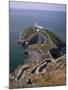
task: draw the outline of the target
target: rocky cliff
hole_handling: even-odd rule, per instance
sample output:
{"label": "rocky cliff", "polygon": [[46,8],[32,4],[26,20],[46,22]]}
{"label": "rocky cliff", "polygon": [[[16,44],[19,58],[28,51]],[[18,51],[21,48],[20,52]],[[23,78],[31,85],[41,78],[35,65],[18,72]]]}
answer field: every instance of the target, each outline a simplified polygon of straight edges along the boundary
{"label": "rocky cliff", "polygon": [[17,36],[17,40],[16,40],[18,44],[19,44],[26,48],[25,49],[24,55],[27,62],[23,65],[19,66],[15,71],[15,72],[10,74],[9,80],[10,84],[10,88],[18,88],[37,87],[42,86],[59,85],[65,85],[65,77],[66,65],[65,48],[66,48],[65,44],[57,35],[52,32],[51,32],[46,29],[39,30],[41,29],[37,30],[39,31],[35,30],[33,27],[29,27],[27,28]]}

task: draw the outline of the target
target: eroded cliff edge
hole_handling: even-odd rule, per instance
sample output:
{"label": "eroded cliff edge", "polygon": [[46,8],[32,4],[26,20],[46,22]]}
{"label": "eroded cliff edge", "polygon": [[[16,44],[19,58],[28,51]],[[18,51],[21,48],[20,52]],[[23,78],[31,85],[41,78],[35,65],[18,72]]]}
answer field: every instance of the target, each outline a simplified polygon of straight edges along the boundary
{"label": "eroded cliff edge", "polygon": [[41,29],[34,27],[29,27],[27,28],[17,36],[17,43],[21,45],[25,48],[24,57],[25,55],[26,63],[23,65],[19,65],[19,66],[15,71],[15,72],[10,74],[9,80],[10,84],[9,87],[12,88],[18,88],[37,87],[42,86],[59,85],[65,85],[66,81],[65,78],[66,80],[66,57],[65,50],[66,52],[65,48],[66,48],[65,42],[60,39],[57,35],[52,32],[51,32],[46,29]]}

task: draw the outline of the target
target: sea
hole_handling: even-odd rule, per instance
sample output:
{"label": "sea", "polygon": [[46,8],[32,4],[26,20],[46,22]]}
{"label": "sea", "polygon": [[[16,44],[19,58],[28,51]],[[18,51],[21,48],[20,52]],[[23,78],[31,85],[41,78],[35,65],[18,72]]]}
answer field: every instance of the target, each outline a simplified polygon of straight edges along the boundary
{"label": "sea", "polygon": [[24,9],[26,10],[20,9],[11,9],[10,7],[9,14],[9,47],[10,45],[9,49],[9,53],[10,51],[9,56],[10,56],[9,61],[9,71],[10,73],[14,72],[16,68],[20,65],[24,64],[25,63],[25,59],[23,53],[25,49],[25,48],[20,45],[18,45],[16,41],[17,37],[17,35],[27,27],[29,26],[33,26],[36,22],[37,23],[45,28],[49,29],[48,30],[53,32],[57,34],[62,40],[66,42],[66,12],[60,11],[53,11],[49,10],[51,11],[39,10],[30,10]]}

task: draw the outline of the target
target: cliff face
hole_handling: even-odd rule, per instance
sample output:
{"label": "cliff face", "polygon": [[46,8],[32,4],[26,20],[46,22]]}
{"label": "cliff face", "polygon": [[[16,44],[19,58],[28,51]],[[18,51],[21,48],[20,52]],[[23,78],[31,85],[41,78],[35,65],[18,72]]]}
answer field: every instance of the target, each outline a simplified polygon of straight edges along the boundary
{"label": "cliff face", "polygon": [[[18,35],[17,39],[17,43],[25,47],[25,50],[24,55],[27,62],[26,64],[20,66],[16,69],[14,73],[10,74],[10,88],[14,88],[35,87],[41,86],[58,85],[65,85],[65,71],[66,65],[65,48],[65,43],[57,36],[53,33],[49,31],[46,29],[38,30],[38,31],[32,28],[33,27],[28,27],[30,28],[27,28],[22,32]],[[63,51],[65,52],[62,52]]]}
{"label": "cliff face", "polygon": [[63,55],[64,53],[65,55],[65,47],[66,47],[64,42],[55,34],[54,33],[47,30],[48,29],[43,29],[38,31],[32,28],[33,27],[29,27],[27,28],[22,32],[20,33],[22,34],[19,34],[17,39],[17,43],[21,44],[21,45],[26,47],[27,51],[28,52],[25,51],[24,55],[25,53],[25,58],[26,56],[28,60],[29,59],[33,61],[34,61],[35,58],[35,61],[37,57],[37,61],[45,58],[51,57],[52,59],[52,57],[56,59],[57,58]]}

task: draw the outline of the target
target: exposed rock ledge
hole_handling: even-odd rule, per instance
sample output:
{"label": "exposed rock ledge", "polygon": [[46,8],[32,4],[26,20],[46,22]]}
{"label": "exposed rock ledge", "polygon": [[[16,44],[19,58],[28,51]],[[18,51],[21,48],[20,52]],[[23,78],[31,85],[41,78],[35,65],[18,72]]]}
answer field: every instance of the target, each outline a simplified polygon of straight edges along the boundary
{"label": "exposed rock ledge", "polygon": [[[55,60],[51,58],[48,58],[42,61],[36,65],[33,63],[29,64],[31,63],[23,65],[18,69],[16,70],[14,74],[10,74],[10,88],[16,88],[20,87],[18,88],[24,87],[22,88],[27,87],[33,87],[40,86],[55,85],[65,85],[65,69],[66,65],[65,58],[66,60],[65,55],[64,55],[59,58]],[[60,79],[59,77],[61,77],[61,79],[62,80],[57,81],[53,81],[52,79],[53,82],[50,81],[49,83],[49,77],[51,81],[52,78],[53,80],[53,77],[56,72],[58,73],[56,76],[56,78]],[[60,71],[60,75],[59,73]],[[57,76],[58,74],[59,76]],[[40,82],[41,80],[42,82]],[[42,80],[43,78],[43,81]]]}
{"label": "exposed rock ledge", "polygon": [[66,81],[65,74],[66,68],[65,70],[66,66],[66,59],[65,52],[62,51],[65,47],[64,41],[63,43],[56,35],[51,32],[50,32],[47,30],[43,30],[39,32],[33,30],[31,26],[30,28],[29,28],[19,35],[17,39],[18,44],[20,44],[25,47],[26,47],[24,54],[27,61],[27,63],[23,65],[22,65],[15,70],[15,72],[10,74],[9,78],[10,78],[9,80],[10,84],[9,84],[10,86],[8,87],[13,88],[18,88],[37,87],[41,86],[58,85],[65,85]]}

